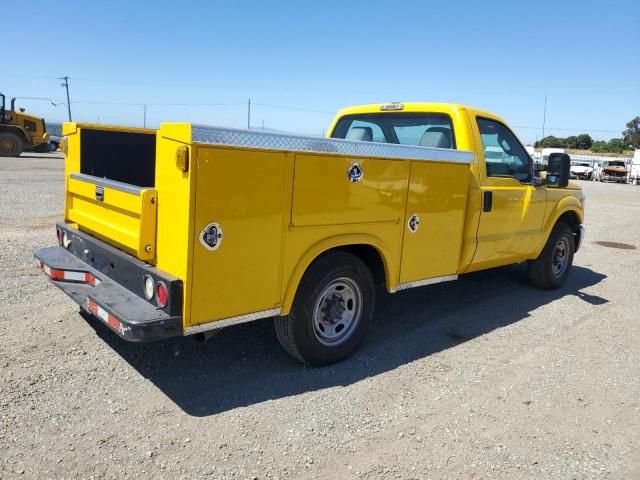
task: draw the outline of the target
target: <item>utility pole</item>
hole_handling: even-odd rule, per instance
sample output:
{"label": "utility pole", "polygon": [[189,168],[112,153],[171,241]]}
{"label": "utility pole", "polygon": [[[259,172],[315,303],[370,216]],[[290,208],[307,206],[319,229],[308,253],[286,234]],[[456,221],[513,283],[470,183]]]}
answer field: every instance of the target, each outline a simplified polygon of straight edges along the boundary
{"label": "utility pole", "polygon": [[68,114],[68,119],[70,123],[72,120],[71,109],[69,91],[69,86],[68,82],[69,78],[70,77],[66,76],[63,77],[57,79],[64,80],[64,83],[61,84],[61,86],[65,87],[66,91],[67,104]]}
{"label": "utility pole", "polygon": [[251,100],[249,97],[248,101],[247,118],[247,129],[250,129],[250,125],[251,109]]}
{"label": "utility pole", "polygon": [[147,106],[145,103],[143,107],[144,108],[143,113],[143,128],[146,128],[146,122],[147,110]]}
{"label": "utility pole", "polygon": [[545,129],[546,119],[547,99],[547,93],[545,93],[544,110],[543,115],[542,134],[542,139],[546,138],[545,137]]}

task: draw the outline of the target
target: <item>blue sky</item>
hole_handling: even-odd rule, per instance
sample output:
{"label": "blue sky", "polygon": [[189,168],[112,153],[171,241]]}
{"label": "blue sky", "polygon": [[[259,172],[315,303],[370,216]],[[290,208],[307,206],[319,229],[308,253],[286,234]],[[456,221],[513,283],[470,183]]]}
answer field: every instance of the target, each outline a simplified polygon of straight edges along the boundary
{"label": "blue sky", "polygon": [[[235,2],[231,1],[44,1],[6,2],[3,11],[3,36],[12,48],[3,48],[0,88],[7,96],[65,98],[57,76],[70,76],[73,120],[132,125],[143,125],[143,104],[147,104],[147,126],[156,126],[163,121],[187,121],[245,128],[247,99],[252,98],[252,126],[318,134],[329,125],[335,111],[347,105],[393,101],[436,101],[464,103],[502,114],[526,143],[541,137],[544,97],[548,92],[547,133],[564,136],[588,131],[594,138],[605,139],[618,136],[625,123],[640,113],[640,1],[585,2],[581,1],[490,2],[414,1]],[[51,121],[66,120],[65,106],[52,107],[47,101],[20,99],[19,104]]]}

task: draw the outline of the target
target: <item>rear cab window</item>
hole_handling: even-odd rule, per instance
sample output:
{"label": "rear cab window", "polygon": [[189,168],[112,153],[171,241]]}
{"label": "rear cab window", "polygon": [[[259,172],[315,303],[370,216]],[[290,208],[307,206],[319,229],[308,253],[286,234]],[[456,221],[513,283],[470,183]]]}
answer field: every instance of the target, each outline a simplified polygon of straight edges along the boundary
{"label": "rear cab window", "polygon": [[332,133],[332,138],[408,145],[452,149],[456,148],[454,131],[451,119],[448,115],[437,113],[392,113],[378,114],[369,114],[348,115],[341,118]]}

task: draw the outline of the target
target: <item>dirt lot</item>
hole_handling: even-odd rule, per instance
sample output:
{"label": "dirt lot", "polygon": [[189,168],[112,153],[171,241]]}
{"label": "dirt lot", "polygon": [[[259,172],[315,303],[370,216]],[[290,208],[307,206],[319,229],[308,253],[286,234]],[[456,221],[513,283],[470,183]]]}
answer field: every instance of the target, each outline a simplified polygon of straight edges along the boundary
{"label": "dirt lot", "polygon": [[[0,478],[233,478],[572,479],[640,479],[640,331],[638,295],[640,291],[640,187],[583,182],[588,196],[588,235],[567,285],[561,291],[545,292],[528,287],[523,265],[463,276],[458,282],[411,290],[381,300],[374,328],[359,353],[344,363],[324,369],[303,368],[281,351],[269,320],[225,330],[204,344],[187,338],[144,345],[124,343],[100,324],[80,318],[77,306],[53,286],[34,267],[33,250],[54,243],[53,222],[61,216],[63,201],[62,160],[49,155],[0,160]],[[635,249],[623,249],[600,245],[596,241],[621,242]]]}

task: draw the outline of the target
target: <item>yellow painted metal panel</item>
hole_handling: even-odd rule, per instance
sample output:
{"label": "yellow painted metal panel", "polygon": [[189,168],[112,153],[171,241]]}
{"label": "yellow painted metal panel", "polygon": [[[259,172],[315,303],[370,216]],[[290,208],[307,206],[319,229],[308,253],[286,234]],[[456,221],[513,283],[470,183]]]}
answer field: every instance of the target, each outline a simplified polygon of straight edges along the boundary
{"label": "yellow painted metal panel", "polygon": [[[191,242],[193,226],[192,222],[193,214],[193,199],[196,189],[191,187],[195,182],[195,172],[194,159],[196,155],[195,148],[190,145],[191,137],[191,124],[181,124],[163,123],[157,135],[155,185],[158,192],[158,209],[156,267],[168,272],[185,281],[188,277],[188,268],[190,261]],[[176,156],[179,148],[187,146],[189,150],[189,168],[185,173],[176,167]]]}
{"label": "yellow painted metal panel", "polygon": [[[198,145],[197,153],[197,173],[195,213],[194,221],[196,236],[193,241],[193,273],[190,324],[193,325],[274,308],[279,306],[281,261],[283,252],[283,233],[288,221],[285,210],[290,193],[292,162],[286,153]],[[209,250],[201,243],[199,235],[210,223],[217,223],[221,227],[223,236],[217,249]]]}
{"label": "yellow painted metal panel", "polygon": [[[470,112],[474,115],[481,115],[485,117],[499,119],[493,114],[459,104],[402,102],[403,110],[392,110],[384,111],[380,108],[382,104],[372,104],[348,107],[339,111],[327,132],[327,137],[331,136],[340,118],[347,115],[370,114],[385,114],[396,115],[400,113],[434,113],[445,114],[451,117],[455,135],[457,149],[478,152],[478,147],[470,121]],[[468,175],[469,185],[468,189],[466,214],[460,263],[458,272],[464,272],[474,256],[476,248],[476,234],[480,217],[481,199],[479,176],[479,163],[477,158],[469,167]]]}
{"label": "yellow painted metal panel", "polygon": [[[193,229],[196,169],[197,147],[191,144],[191,125],[184,123],[162,123],[157,135],[155,184],[158,194],[157,242],[155,264],[160,269],[172,274],[183,281],[183,325],[188,326],[191,312],[192,277]],[[180,170],[176,164],[178,149],[188,148],[188,168],[186,172]]]}
{"label": "yellow painted metal panel", "polygon": [[63,134],[66,138],[65,171],[66,194],[65,209],[65,221],[77,224],[79,228],[145,261],[152,261],[155,256],[156,233],[157,193],[155,189],[140,189],[138,193],[125,192],[116,188],[104,187],[104,202],[95,199],[96,184],[71,177],[71,173],[81,173],[81,129],[93,129],[128,132],[153,133],[154,130],[123,127],[83,124],[67,121],[63,126]]}
{"label": "yellow painted metal panel", "polygon": [[96,185],[88,181],[72,178],[67,178],[66,220],[70,222],[77,223],[81,229],[125,250],[143,260],[151,260],[155,254],[156,202],[157,196],[156,190],[151,189],[141,189],[139,193],[125,192],[104,186],[104,200],[100,201],[95,198]]}
{"label": "yellow painted metal panel", "polygon": [[[322,253],[335,248],[356,245],[363,245],[373,247],[382,260],[385,270],[386,286],[389,291],[394,291],[398,281],[399,261],[401,248],[402,228],[402,221],[395,222],[381,222],[365,224],[352,224],[290,228],[287,235],[282,278],[283,294],[281,315],[289,314],[298,285],[304,273],[312,262]],[[404,209],[404,202],[401,208]]]}
{"label": "yellow painted metal panel", "polygon": [[[406,213],[404,224],[404,235],[400,279],[400,283],[404,283],[457,273],[459,264],[467,200],[468,178],[469,165],[412,162]],[[409,219],[415,215],[420,219],[417,229],[414,233],[408,228]]]}
{"label": "yellow painted metal panel", "polygon": [[482,212],[477,235],[477,247],[470,271],[492,267],[521,261],[531,257],[541,236],[546,204],[546,188],[522,184],[515,179],[494,177],[490,179],[485,179],[482,185],[482,192],[492,192],[493,202],[491,212]]}
{"label": "yellow painted metal panel", "polygon": [[[295,172],[292,221],[293,226],[328,225],[355,223],[398,221],[402,218],[409,167],[409,161],[402,161],[375,159],[356,159],[342,156],[297,154],[295,161]],[[348,171],[356,161],[361,168],[363,175],[361,181],[353,182],[348,179]]]}

